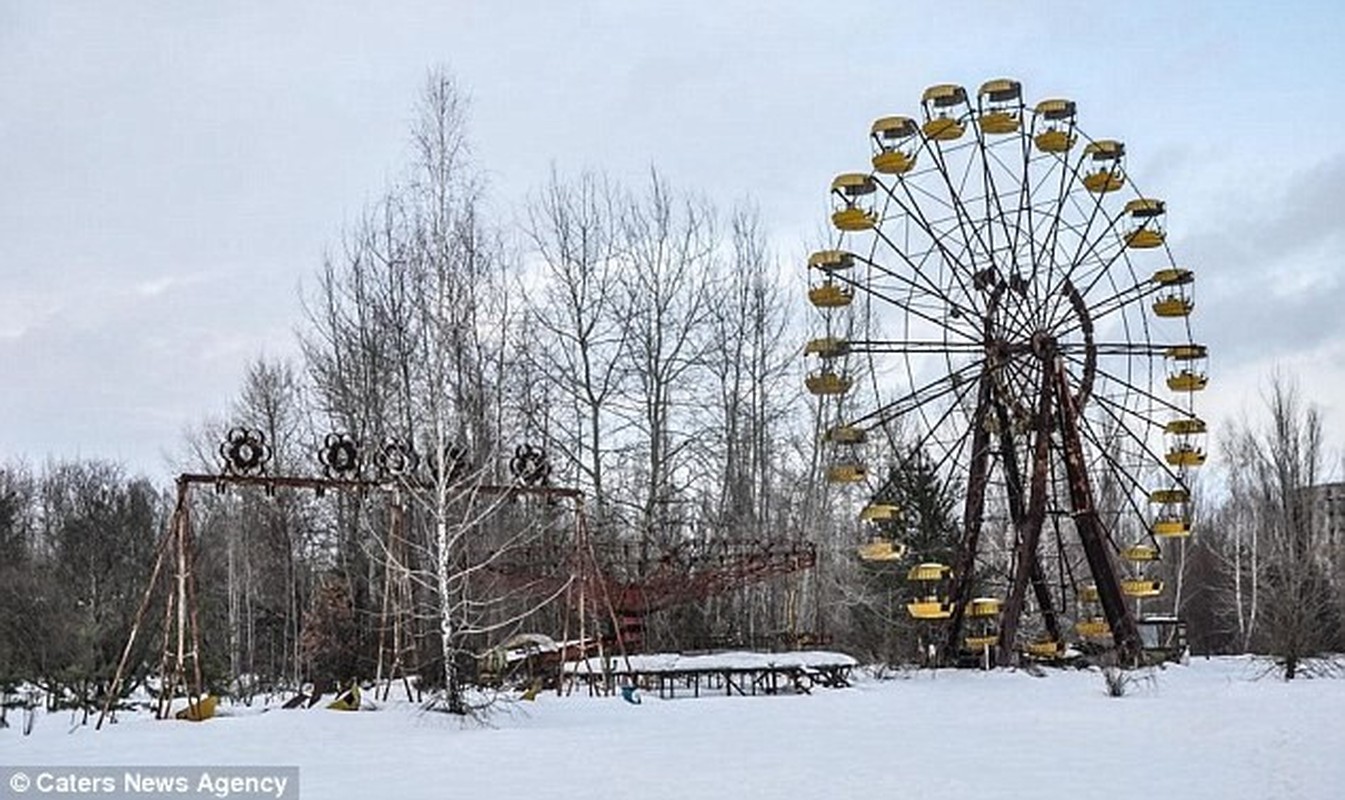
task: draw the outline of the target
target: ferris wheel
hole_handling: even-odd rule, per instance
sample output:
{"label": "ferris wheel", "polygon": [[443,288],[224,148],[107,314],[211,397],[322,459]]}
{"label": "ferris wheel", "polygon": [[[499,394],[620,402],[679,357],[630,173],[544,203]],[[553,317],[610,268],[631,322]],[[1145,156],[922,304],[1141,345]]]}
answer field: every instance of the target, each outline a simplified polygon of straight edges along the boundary
{"label": "ferris wheel", "polygon": [[[828,481],[857,488],[867,540],[858,548],[861,559],[907,566],[914,597],[906,607],[910,616],[936,628],[944,659],[976,650],[1004,665],[1022,653],[1047,659],[1063,653],[1068,639],[1114,648],[1128,661],[1140,658],[1145,608],[1163,607],[1163,546],[1191,533],[1190,476],[1204,461],[1205,423],[1196,415],[1194,399],[1206,386],[1207,349],[1192,339],[1194,273],[1174,262],[1165,234],[1165,201],[1139,192],[1126,172],[1127,147],[1119,140],[1090,138],[1079,126],[1076,103],[1052,98],[1028,107],[1017,80],[986,81],[973,96],[959,85],[935,85],[924,92],[917,115],[879,117],[870,128],[871,170],[838,175],[831,184],[836,244],[809,257],[810,295],[821,329],[804,350],[811,363],[805,386],[817,399]],[[884,494],[892,473],[917,463],[948,489],[957,534],[947,564],[906,547],[907,510]]]}

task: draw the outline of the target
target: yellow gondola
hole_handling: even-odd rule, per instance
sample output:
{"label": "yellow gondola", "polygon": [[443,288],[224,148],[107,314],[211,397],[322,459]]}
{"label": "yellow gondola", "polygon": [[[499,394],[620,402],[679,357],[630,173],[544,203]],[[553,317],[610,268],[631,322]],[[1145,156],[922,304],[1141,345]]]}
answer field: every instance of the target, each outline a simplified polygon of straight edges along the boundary
{"label": "yellow gondola", "polygon": [[1190,492],[1183,488],[1169,488],[1167,489],[1157,489],[1149,492],[1149,501],[1153,503],[1164,504],[1183,504],[1189,502],[1190,498]]}
{"label": "yellow gondola", "polygon": [[1160,560],[1160,553],[1157,547],[1146,544],[1138,544],[1125,549],[1121,554],[1124,560],[1134,563],[1148,563]]}
{"label": "yellow gondola", "polygon": [[807,341],[804,350],[805,355],[816,355],[824,359],[838,358],[850,354],[850,345],[847,340],[837,337],[822,337]]}
{"label": "yellow gondola", "polygon": [[1089,144],[1085,149],[1085,155],[1090,157],[1096,168],[1082,179],[1085,188],[1094,193],[1103,193],[1118,190],[1124,186],[1125,176],[1120,164],[1125,151],[1123,143],[1115,140],[1099,140]]}
{"label": "yellow gondola", "polygon": [[988,81],[981,86],[978,95],[983,107],[977,123],[984,134],[993,135],[1003,135],[1019,132],[1022,123],[1020,107],[1021,91],[1021,83],[1011,79],[998,79]]}
{"label": "yellow gondola", "polygon": [[860,513],[860,520],[868,522],[878,522],[895,520],[899,518],[900,514],[900,507],[894,504],[882,503],[872,503],[865,506]]}
{"label": "yellow gondola", "polygon": [[875,537],[857,548],[859,557],[862,561],[877,562],[890,562],[902,560],[906,550],[905,546],[887,539]]}
{"label": "yellow gondola", "polygon": [[949,116],[948,111],[954,106],[961,104],[965,105],[968,99],[964,87],[952,84],[940,84],[928,88],[923,94],[922,103],[925,107],[927,120],[921,128],[926,138],[935,141],[951,141],[960,138],[965,132],[965,127],[958,117]]}
{"label": "yellow gondola", "polygon": [[1193,312],[1194,302],[1185,297],[1177,295],[1167,295],[1153,302],[1153,310],[1157,316],[1168,318],[1188,316]]}
{"label": "yellow gondola", "polygon": [[854,255],[847,251],[831,249],[813,252],[808,259],[808,267],[826,272],[832,272],[851,269],[854,265]]}
{"label": "yellow gondola", "polygon": [[902,116],[888,116],[876,120],[871,127],[871,137],[875,145],[875,151],[871,161],[875,172],[899,175],[909,172],[916,165],[918,154],[918,141],[916,137],[920,131],[914,119]]}
{"label": "yellow gondola", "polygon": [[864,481],[867,476],[867,471],[864,465],[856,463],[835,464],[829,468],[826,476],[828,481],[836,484],[855,483]]}
{"label": "yellow gondola", "polygon": [[1163,584],[1160,580],[1138,579],[1126,579],[1121,581],[1122,593],[1129,597],[1138,598],[1149,598],[1161,595],[1163,588]]}
{"label": "yellow gondola", "polygon": [[981,597],[979,598],[973,598],[967,605],[965,614],[969,617],[976,618],[998,617],[1002,606],[1002,602],[999,598],[987,597]]}
{"label": "yellow gondola", "polygon": [[809,289],[808,296],[810,303],[816,308],[837,308],[850,306],[853,301],[853,291],[836,283],[828,282]]}
{"label": "yellow gondola", "polygon": [[1038,103],[1034,110],[1036,118],[1044,122],[1044,126],[1034,137],[1035,146],[1040,152],[1055,153],[1065,153],[1075,145],[1076,138],[1070,130],[1076,111],[1075,102],[1064,99],[1049,99]]}
{"label": "yellow gondola", "polygon": [[911,582],[934,582],[948,578],[951,574],[951,567],[937,562],[924,562],[911,567],[907,574],[906,579]]}
{"label": "yellow gondola", "polygon": [[1203,390],[1208,386],[1208,378],[1205,374],[1184,368],[1176,373],[1168,376],[1166,382],[1169,389],[1178,392],[1191,392]]}
{"label": "yellow gondola", "polygon": [[1063,655],[1065,650],[1063,642],[1057,640],[1047,639],[1032,642],[1026,645],[1025,650],[1028,655],[1040,659],[1054,659],[1059,658]]}
{"label": "yellow gondola", "polygon": [[1105,618],[1097,617],[1093,617],[1077,621],[1075,629],[1080,636],[1090,639],[1097,639],[1106,638],[1111,635],[1110,627]]}
{"label": "yellow gondola", "polygon": [[1140,198],[1128,201],[1124,211],[1130,215],[1134,225],[1125,235],[1125,243],[1127,247],[1135,249],[1145,249],[1158,247],[1165,242],[1165,233],[1161,221],[1165,211],[1165,201],[1149,198]]}
{"label": "yellow gondola", "polygon": [[837,176],[832,182],[831,190],[838,199],[838,207],[833,211],[832,220],[835,227],[843,231],[861,231],[873,228],[877,222],[877,214],[871,209],[858,204],[861,199],[873,194],[876,190],[876,185],[870,175],[859,173],[846,173]]}
{"label": "yellow gondola", "polygon": [[1181,443],[1170,448],[1165,455],[1166,462],[1171,466],[1192,467],[1203,465],[1206,459],[1204,451],[1186,443]]}
{"label": "yellow gondola", "polygon": [[935,620],[948,619],[953,611],[951,605],[936,598],[911,602],[907,604],[907,611],[912,618],[922,620]]}
{"label": "yellow gondola", "polygon": [[1194,272],[1188,269],[1174,267],[1170,268],[1161,269],[1155,272],[1152,278],[1153,282],[1163,286],[1175,286],[1188,285],[1194,281]]}
{"label": "yellow gondola", "polygon": [[1079,588],[1079,601],[1085,603],[1095,603],[1099,601],[1099,594],[1096,585],[1089,583]]}
{"label": "yellow gondola", "polygon": [[807,376],[805,384],[809,392],[815,395],[822,396],[840,395],[845,393],[852,387],[852,381],[848,376],[824,369]]}
{"label": "yellow gondola", "polygon": [[1152,531],[1155,536],[1167,538],[1183,538],[1191,535],[1191,529],[1189,521],[1182,519],[1160,519],[1153,522]]}
{"label": "yellow gondola", "polygon": [[1177,345],[1166,348],[1165,353],[1166,358],[1175,361],[1190,361],[1203,359],[1208,356],[1208,350],[1204,345],[1196,344],[1189,344],[1185,345]]}
{"label": "yellow gondola", "polygon": [[857,445],[865,443],[867,439],[867,433],[862,429],[857,427],[841,425],[830,428],[823,435],[823,441],[831,444],[850,445]]}
{"label": "yellow gondola", "polygon": [[1206,423],[1201,419],[1194,417],[1172,419],[1164,425],[1164,429],[1166,433],[1175,435],[1184,436],[1202,434],[1206,432]]}
{"label": "yellow gondola", "polygon": [[968,636],[964,638],[964,645],[967,650],[974,651],[979,651],[995,645],[999,637],[997,633],[993,635],[975,636]]}

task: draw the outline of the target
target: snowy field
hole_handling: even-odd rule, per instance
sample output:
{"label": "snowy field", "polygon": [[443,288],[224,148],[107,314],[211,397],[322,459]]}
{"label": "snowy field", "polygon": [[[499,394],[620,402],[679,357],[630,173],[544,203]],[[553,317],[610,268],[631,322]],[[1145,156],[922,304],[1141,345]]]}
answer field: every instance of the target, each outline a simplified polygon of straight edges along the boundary
{"label": "snowy field", "polygon": [[1099,672],[1049,671],[1041,678],[1021,672],[928,671],[884,681],[861,679],[852,689],[818,690],[811,696],[714,697],[628,704],[619,698],[557,697],[550,693],[498,713],[483,728],[397,704],[358,713],[221,708],[221,716],[202,724],[127,717],[106,730],[70,729],[66,715],[40,717],[31,736],[23,737],[16,724],[0,732],[0,764],[11,766],[197,764],[298,765],[302,798],[664,798],[686,800],[697,798],[1148,798],[1160,800],[1345,797],[1345,680],[1302,680],[1289,683],[1262,675],[1265,666],[1243,659],[1194,660],[1187,666],[1170,666],[1136,682],[1124,698],[1108,697]]}

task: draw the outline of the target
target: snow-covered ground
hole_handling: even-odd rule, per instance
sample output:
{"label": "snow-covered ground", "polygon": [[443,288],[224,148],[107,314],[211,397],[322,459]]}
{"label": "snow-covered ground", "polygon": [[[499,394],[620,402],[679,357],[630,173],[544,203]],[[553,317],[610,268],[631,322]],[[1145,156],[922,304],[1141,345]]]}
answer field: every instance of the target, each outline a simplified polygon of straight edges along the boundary
{"label": "snow-covered ground", "polygon": [[710,697],[664,701],[648,697],[638,706],[613,698],[543,696],[495,715],[484,728],[394,703],[372,712],[221,710],[223,715],[202,724],[127,718],[106,730],[70,729],[63,715],[42,717],[28,738],[15,727],[0,731],[0,765],[268,764],[300,766],[302,798],[757,798],[1163,798],[1345,798],[1345,680],[1301,680],[1290,683],[1262,675],[1265,666],[1243,659],[1194,659],[1189,666],[1170,666],[1136,682],[1124,698],[1107,697],[1099,672],[1049,671],[1041,678],[1022,672],[926,671],[890,680],[859,680],[853,688],[773,697]]}

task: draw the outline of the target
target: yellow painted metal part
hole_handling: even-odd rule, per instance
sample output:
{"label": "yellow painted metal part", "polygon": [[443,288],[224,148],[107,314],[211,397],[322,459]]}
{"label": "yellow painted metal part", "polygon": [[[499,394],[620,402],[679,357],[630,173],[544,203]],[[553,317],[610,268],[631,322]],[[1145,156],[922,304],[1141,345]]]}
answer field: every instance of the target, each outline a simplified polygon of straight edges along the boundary
{"label": "yellow painted metal part", "polygon": [[876,189],[876,185],[869,174],[861,173],[842,173],[834,178],[831,185],[831,190],[850,197],[873,193]]}
{"label": "yellow painted metal part", "polygon": [[876,120],[871,127],[871,134],[878,148],[871,161],[875,171],[886,174],[903,174],[914,168],[917,160],[917,153],[912,149],[919,127],[913,118],[902,116],[888,116]]}
{"label": "yellow painted metal part", "polygon": [[1206,456],[1203,450],[1187,444],[1181,444],[1170,449],[1165,455],[1165,459],[1168,464],[1173,466],[1196,467],[1205,464]]}
{"label": "yellow painted metal part", "polygon": [[961,86],[956,84],[937,84],[927,88],[922,95],[922,103],[931,103],[937,108],[944,108],[966,102],[967,96],[965,89]]}
{"label": "yellow painted metal part", "polygon": [[1064,652],[1064,646],[1062,642],[1048,639],[1029,643],[1025,648],[1028,655],[1036,658],[1045,659],[1050,659],[1059,658]]}
{"label": "yellow painted metal part", "polygon": [[853,300],[853,291],[834,283],[826,283],[809,289],[808,295],[810,303],[814,306],[820,308],[835,308],[849,306]]}
{"label": "yellow painted metal part", "polygon": [[1074,118],[1076,111],[1076,105],[1072,100],[1055,98],[1041,101],[1035,106],[1034,111],[1036,115],[1053,122]]}
{"label": "yellow painted metal part", "polygon": [[852,380],[847,376],[827,370],[823,370],[808,376],[804,382],[810,393],[821,396],[828,395],[840,395],[848,391],[852,385]]}
{"label": "yellow painted metal part", "polygon": [[1144,544],[1137,544],[1123,550],[1121,554],[1123,559],[1128,561],[1137,563],[1158,561],[1160,557],[1160,553],[1158,549],[1152,545]]}
{"label": "yellow painted metal part", "polygon": [[1202,373],[1198,373],[1188,369],[1184,369],[1174,374],[1168,376],[1166,380],[1167,385],[1170,390],[1180,392],[1192,392],[1206,389],[1208,382],[1208,377]]}
{"label": "yellow painted metal part", "polygon": [[850,269],[854,264],[853,254],[840,250],[822,250],[812,253],[808,258],[808,267],[828,272]]}
{"label": "yellow painted metal part", "polygon": [[1085,188],[1094,193],[1104,193],[1118,190],[1124,186],[1125,177],[1123,172],[1108,168],[1085,175],[1082,182]]}
{"label": "yellow painted metal part", "polygon": [[900,141],[909,139],[918,133],[918,125],[914,119],[906,116],[886,116],[875,120],[871,127],[871,135],[883,141]]}
{"label": "yellow painted metal part", "polygon": [[1142,598],[1155,597],[1161,595],[1163,588],[1163,583],[1157,580],[1137,579],[1126,579],[1121,581],[1122,593],[1129,597]]}
{"label": "yellow painted metal part", "polygon": [[1094,193],[1103,193],[1117,190],[1124,186],[1125,180],[1124,172],[1119,167],[1119,160],[1124,154],[1124,146],[1121,142],[1113,140],[1100,140],[1089,143],[1085,149],[1085,155],[1091,157],[1092,161],[1099,164],[1099,168],[1084,176],[1083,181],[1085,188]]}
{"label": "yellow painted metal part", "polygon": [[999,615],[1002,606],[1002,602],[999,598],[985,597],[972,599],[968,604],[966,610],[967,616],[980,618],[989,617],[995,617]]}
{"label": "yellow painted metal part", "polygon": [[826,478],[829,482],[839,484],[863,482],[867,476],[867,471],[865,465],[854,463],[833,465],[828,469]]}
{"label": "yellow painted metal part", "polygon": [[1110,627],[1105,618],[1095,617],[1078,621],[1075,626],[1076,633],[1085,638],[1096,639],[1109,637],[1111,633]]}
{"label": "yellow painted metal part", "polygon": [[813,339],[806,343],[804,350],[805,355],[816,355],[824,359],[841,357],[847,355],[850,351],[850,345],[847,340],[837,337],[822,337]]}
{"label": "yellow painted metal part", "polygon": [[875,538],[858,547],[858,555],[861,560],[873,562],[885,562],[898,561],[905,556],[905,546],[886,539]]}
{"label": "yellow painted metal part", "polygon": [[1124,208],[1125,212],[1137,218],[1152,218],[1162,215],[1165,211],[1165,202],[1159,199],[1149,198],[1136,198],[1127,202]]}
{"label": "yellow painted metal part", "polygon": [[860,519],[868,522],[889,521],[899,518],[900,514],[900,507],[894,504],[882,503],[872,503],[865,506],[860,513]]}
{"label": "yellow painted metal part", "polygon": [[832,217],[833,225],[839,230],[852,232],[871,229],[876,225],[877,219],[876,214],[857,207],[850,206],[833,212]]}
{"label": "yellow painted metal part", "polygon": [[1189,316],[1194,308],[1194,302],[1188,298],[1175,295],[1170,295],[1156,300],[1153,304],[1153,310],[1158,317],[1172,318]]}
{"label": "yellow painted metal part", "polygon": [[1035,147],[1040,151],[1048,153],[1062,153],[1071,150],[1077,139],[1066,130],[1053,128],[1038,133],[1034,138]]}
{"label": "yellow painted metal part", "polygon": [[1206,423],[1201,419],[1193,417],[1170,420],[1164,427],[1166,433],[1177,435],[1192,435],[1205,433],[1207,429]]}
{"label": "yellow painted metal part", "polygon": [[940,116],[926,121],[921,128],[928,139],[936,141],[951,141],[960,138],[965,132],[965,126],[952,117]]}
{"label": "yellow painted metal part", "polygon": [[1161,269],[1155,272],[1152,278],[1154,282],[1164,286],[1171,286],[1191,284],[1194,280],[1194,274],[1190,269],[1175,268],[1169,268]]}
{"label": "yellow painted metal part", "polygon": [[941,580],[951,575],[951,567],[937,562],[925,562],[914,566],[907,572],[906,580],[913,582],[924,582]]}
{"label": "yellow painted metal part", "polygon": [[823,440],[831,444],[854,445],[863,444],[867,439],[867,432],[858,427],[841,425],[830,428],[823,435]]}
{"label": "yellow painted metal part", "polygon": [[1161,230],[1149,228],[1139,228],[1126,233],[1125,240],[1126,246],[1133,249],[1148,249],[1161,246],[1165,240],[1165,234]]}
{"label": "yellow painted metal part", "polygon": [[327,709],[341,711],[359,711],[361,700],[360,690],[358,685],[352,684],[348,690],[338,695],[332,702],[327,705]]}
{"label": "yellow painted metal part", "polygon": [[1182,538],[1190,536],[1191,532],[1190,524],[1186,520],[1176,519],[1163,519],[1154,522],[1152,530],[1155,536],[1167,538]]}
{"label": "yellow painted metal part", "polygon": [[1010,111],[997,110],[984,113],[979,117],[978,123],[983,133],[997,135],[1016,133],[1021,128],[1021,119],[1018,114]]}
{"label": "yellow painted metal part", "polygon": [[1091,156],[1093,161],[1113,161],[1122,157],[1125,152],[1124,144],[1116,140],[1096,140],[1085,147],[1085,155]]}
{"label": "yellow painted metal part", "polygon": [[915,619],[926,620],[935,620],[946,619],[951,616],[952,609],[950,604],[935,599],[911,602],[907,604],[908,615]]}
{"label": "yellow painted metal part", "polygon": [[1095,603],[1099,601],[1099,595],[1096,585],[1092,584],[1086,584],[1079,589],[1079,601],[1086,603]]}
{"label": "yellow painted metal part", "polygon": [[964,638],[964,645],[967,650],[976,651],[980,651],[984,649],[995,645],[999,638],[996,633],[995,635],[979,636],[968,636]]}
{"label": "yellow painted metal part", "polygon": [[880,173],[899,175],[907,173],[916,165],[917,155],[913,153],[908,153],[895,149],[885,149],[875,154],[871,160],[874,170]]}
{"label": "yellow painted metal part", "polygon": [[1189,490],[1178,488],[1152,490],[1149,494],[1149,499],[1151,503],[1166,504],[1180,504],[1189,502],[1190,498],[1190,494]]}
{"label": "yellow painted metal part", "polygon": [[206,695],[197,699],[193,702],[189,701],[188,705],[175,713],[175,718],[179,720],[198,722],[207,720],[215,716],[218,705],[218,697],[213,695]]}
{"label": "yellow painted metal part", "polygon": [[987,98],[993,102],[1005,102],[1021,98],[1021,85],[1018,81],[1006,78],[988,80],[982,84],[978,92],[979,96]]}
{"label": "yellow painted metal part", "polygon": [[1197,344],[1191,344],[1187,345],[1176,345],[1167,348],[1165,352],[1166,357],[1175,361],[1186,361],[1203,359],[1207,357],[1208,351],[1206,346]]}

